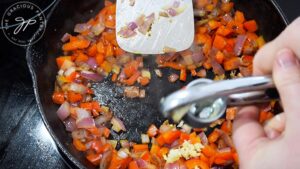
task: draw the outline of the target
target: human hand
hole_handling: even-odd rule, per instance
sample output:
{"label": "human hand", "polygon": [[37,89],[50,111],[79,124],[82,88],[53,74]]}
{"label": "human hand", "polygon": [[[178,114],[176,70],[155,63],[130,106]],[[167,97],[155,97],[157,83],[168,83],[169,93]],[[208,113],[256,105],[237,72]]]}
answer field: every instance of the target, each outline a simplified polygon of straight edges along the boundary
{"label": "human hand", "polygon": [[284,112],[276,116],[268,122],[265,126],[261,126],[258,122],[258,115],[259,111],[257,107],[252,106],[243,108],[240,110],[234,123],[233,139],[239,154],[241,169],[289,169],[300,168],[300,97],[300,66],[299,62],[300,54],[300,17],[291,24],[274,40],[263,47],[256,55],[254,61],[254,75],[263,75],[272,74],[276,86],[279,92]]}

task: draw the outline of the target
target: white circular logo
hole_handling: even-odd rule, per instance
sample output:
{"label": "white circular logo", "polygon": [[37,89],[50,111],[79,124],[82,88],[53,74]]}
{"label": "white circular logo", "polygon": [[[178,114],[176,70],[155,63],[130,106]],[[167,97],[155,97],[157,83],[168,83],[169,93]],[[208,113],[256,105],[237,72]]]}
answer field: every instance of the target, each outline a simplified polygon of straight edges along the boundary
{"label": "white circular logo", "polygon": [[25,1],[21,1],[14,4],[9,7],[5,12],[2,18],[1,22],[1,26],[4,34],[10,42],[20,46],[26,46],[31,45],[37,42],[43,35],[45,31],[46,25],[46,20],[43,11],[36,5],[30,2]]}

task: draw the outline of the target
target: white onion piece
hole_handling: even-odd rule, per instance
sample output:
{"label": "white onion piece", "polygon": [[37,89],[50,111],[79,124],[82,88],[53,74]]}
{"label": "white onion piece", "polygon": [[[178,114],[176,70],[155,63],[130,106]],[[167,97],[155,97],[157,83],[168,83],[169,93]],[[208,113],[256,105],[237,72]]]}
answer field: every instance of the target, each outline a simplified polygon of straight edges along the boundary
{"label": "white onion piece", "polygon": [[141,139],[142,143],[149,143],[150,141],[149,136],[146,134],[141,134]]}
{"label": "white onion piece", "polygon": [[70,105],[69,103],[65,101],[59,108],[57,111],[57,116],[58,114],[59,119],[63,121],[64,120],[70,115]]}
{"label": "white onion piece", "polygon": [[76,125],[76,121],[72,118],[69,118],[65,120],[64,123],[65,126],[67,131],[71,132],[77,129]]}
{"label": "white onion piece", "polygon": [[79,120],[76,120],[76,124],[78,128],[86,128],[84,129],[88,128],[92,128],[95,127],[95,123],[93,118],[91,117],[85,117],[87,118],[83,118]]}
{"label": "white onion piece", "polygon": [[71,67],[67,69],[64,73],[65,76],[70,76],[74,71],[75,73],[76,69],[75,67]]}
{"label": "white onion piece", "polygon": [[114,116],[111,120],[111,121],[112,126],[113,124],[112,129],[117,132],[123,131],[126,131],[125,125],[123,123],[119,118],[115,117]]}
{"label": "white onion piece", "polygon": [[95,58],[93,57],[89,57],[89,58],[86,63],[93,69],[95,69],[99,66],[98,65]]}
{"label": "white onion piece", "polygon": [[121,148],[118,152],[118,156],[122,158],[123,159],[127,158],[128,156],[127,152],[126,152],[122,149]]}
{"label": "white onion piece", "polygon": [[86,110],[81,108],[77,108],[75,109],[77,116],[77,120],[78,120],[89,117],[91,116],[89,112]]}
{"label": "white onion piece", "polygon": [[98,35],[104,31],[105,27],[105,25],[101,22],[97,23],[99,24],[94,25],[91,29],[91,30],[93,33],[93,34],[97,36]]}
{"label": "white onion piece", "polygon": [[74,67],[75,66],[74,62],[73,62],[69,60],[65,60],[63,63],[63,65],[61,67],[62,70],[66,70],[71,67]]}
{"label": "white onion piece", "polygon": [[234,52],[236,56],[239,56],[241,53],[245,42],[247,38],[246,35],[238,35],[236,41],[235,47],[234,48]]}
{"label": "white onion piece", "polygon": [[175,127],[168,124],[162,124],[159,129],[160,134],[161,133],[164,133],[170,131]]}
{"label": "white onion piece", "polygon": [[82,72],[81,70],[81,76],[89,80],[96,81],[94,82],[99,82],[103,80],[105,78],[99,74],[92,72],[83,70]]}
{"label": "white onion piece", "polygon": [[121,147],[125,148],[129,148],[130,146],[130,144],[128,140],[120,140]]}
{"label": "white onion piece", "polygon": [[68,87],[68,90],[73,91],[77,93],[84,94],[87,92],[87,88],[83,85],[75,83],[70,83]]}

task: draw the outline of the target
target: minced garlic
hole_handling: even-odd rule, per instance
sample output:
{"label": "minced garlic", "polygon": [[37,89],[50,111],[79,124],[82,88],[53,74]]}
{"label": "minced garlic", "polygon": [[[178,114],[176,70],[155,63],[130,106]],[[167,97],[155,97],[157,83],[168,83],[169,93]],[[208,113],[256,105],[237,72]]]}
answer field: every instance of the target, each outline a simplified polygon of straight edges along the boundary
{"label": "minced garlic", "polygon": [[179,148],[175,149],[171,149],[168,154],[169,155],[164,155],[164,159],[165,159],[167,163],[172,163],[178,160],[182,157],[186,159],[187,160],[191,158],[198,157],[200,156],[201,152],[201,150],[204,146],[200,143],[192,144],[188,141],[184,141],[184,142]]}

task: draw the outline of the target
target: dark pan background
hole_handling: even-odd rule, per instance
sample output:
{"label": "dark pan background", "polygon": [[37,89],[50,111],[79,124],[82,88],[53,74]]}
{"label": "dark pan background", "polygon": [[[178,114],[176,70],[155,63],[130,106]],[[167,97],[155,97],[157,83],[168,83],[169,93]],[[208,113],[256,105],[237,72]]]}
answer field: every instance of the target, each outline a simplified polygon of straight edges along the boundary
{"label": "dark pan background", "polygon": [[[57,149],[52,140],[45,127],[38,111],[33,92],[31,78],[25,60],[25,52],[24,48],[13,45],[5,38],[0,30],[0,169],[19,168],[29,168],[38,169],[42,168],[59,169],[67,168],[72,164],[64,163],[65,159]],[[279,3],[290,22],[298,16],[300,15],[297,3],[297,0],[275,0]],[[18,1],[6,0],[0,0],[0,17],[4,13],[5,9],[13,3]],[[39,0],[34,0],[30,1],[37,4],[42,8],[46,7],[51,1]]]}

